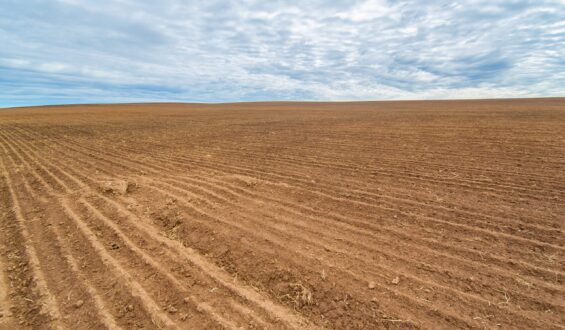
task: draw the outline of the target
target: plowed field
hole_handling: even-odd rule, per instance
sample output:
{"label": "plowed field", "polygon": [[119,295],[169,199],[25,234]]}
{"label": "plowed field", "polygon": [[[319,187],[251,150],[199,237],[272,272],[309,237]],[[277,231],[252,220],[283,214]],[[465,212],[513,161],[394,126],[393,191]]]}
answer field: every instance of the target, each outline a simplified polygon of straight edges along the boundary
{"label": "plowed field", "polygon": [[565,327],[565,99],[526,99],[522,100],[334,103],[288,103],[95,105],[0,109],[0,328],[75,329],[302,328],[425,328],[429,329],[486,328],[561,329]]}

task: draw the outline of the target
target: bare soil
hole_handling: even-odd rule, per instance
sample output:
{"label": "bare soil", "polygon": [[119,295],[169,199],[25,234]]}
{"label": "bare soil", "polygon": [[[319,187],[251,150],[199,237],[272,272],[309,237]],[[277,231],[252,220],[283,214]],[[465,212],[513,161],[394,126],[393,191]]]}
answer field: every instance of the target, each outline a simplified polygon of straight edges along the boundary
{"label": "bare soil", "polygon": [[565,98],[550,99],[406,102],[185,104],[91,105],[2,109],[0,117],[0,329],[148,329],[231,328],[266,329],[484,328],[565,329]]}

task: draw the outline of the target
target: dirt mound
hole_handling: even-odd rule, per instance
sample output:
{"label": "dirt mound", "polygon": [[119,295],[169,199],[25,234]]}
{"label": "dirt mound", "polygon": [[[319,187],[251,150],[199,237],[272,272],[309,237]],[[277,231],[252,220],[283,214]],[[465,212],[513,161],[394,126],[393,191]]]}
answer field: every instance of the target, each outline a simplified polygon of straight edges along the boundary
{"label": "dirt mound", "polygon": [[106,193],[117,195],[125,195],[132,190],[132,183],[129,182],[125,180],[115,179],[111,179],[113,180],[107,180],[101,181],[100,185],[103,192]]}

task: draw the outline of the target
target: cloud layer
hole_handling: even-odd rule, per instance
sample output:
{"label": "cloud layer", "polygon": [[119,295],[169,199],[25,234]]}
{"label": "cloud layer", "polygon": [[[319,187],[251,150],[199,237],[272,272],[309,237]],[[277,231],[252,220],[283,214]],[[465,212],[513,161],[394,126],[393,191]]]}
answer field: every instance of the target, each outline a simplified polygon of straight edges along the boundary
{"label": "cloud layer", "polygon": [[52,0],[0,0],[0,106],[88,102],[185,101],[211,102],[254,100],[332,100],[565,96],[565,2],[544,0],[391,1],[220,1]]}

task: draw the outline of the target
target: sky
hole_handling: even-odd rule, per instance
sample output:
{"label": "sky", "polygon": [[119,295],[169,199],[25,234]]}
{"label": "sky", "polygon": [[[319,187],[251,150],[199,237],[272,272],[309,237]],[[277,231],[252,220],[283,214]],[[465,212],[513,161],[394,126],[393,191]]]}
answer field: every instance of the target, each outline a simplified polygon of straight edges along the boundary
{"label": "sky", "polygon": [[565,0],[468,0],[464,1],[414,0],[247,1],[113,0],[0,0],[0,107],[49,104],[174,101],[195,102],[220,102],[274,100],[364,100],[488,98],[565,96]]}

